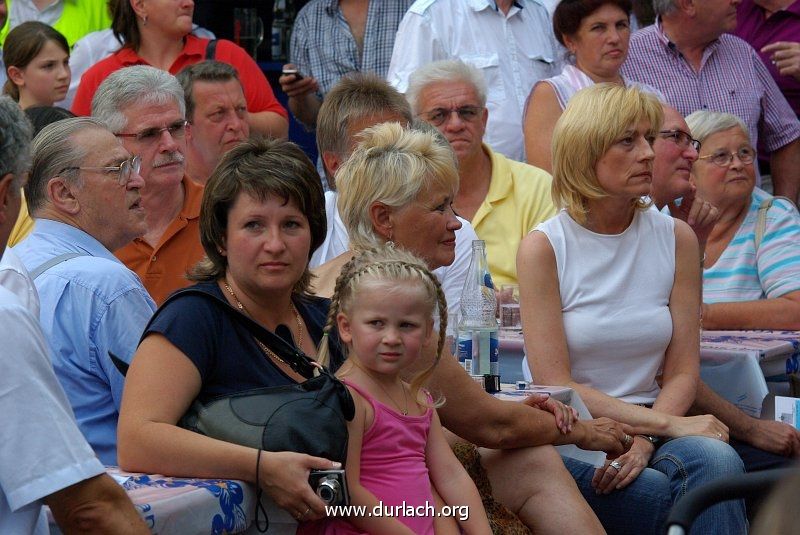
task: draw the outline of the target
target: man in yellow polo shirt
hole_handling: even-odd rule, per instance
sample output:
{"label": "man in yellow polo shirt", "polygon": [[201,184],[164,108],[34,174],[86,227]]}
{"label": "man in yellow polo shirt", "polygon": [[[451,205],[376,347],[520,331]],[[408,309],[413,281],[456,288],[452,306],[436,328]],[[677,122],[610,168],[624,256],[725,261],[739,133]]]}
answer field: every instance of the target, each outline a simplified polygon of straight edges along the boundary
{"label": "man in yellow polo shirt", "polygon": [[550,196],[551,177],[547,172],[527,164],[511,160],[482,143],[488,118],[486,106],[486,85],[482,73],[475,68],[459,60],[445,60],[431,63],[417,70],[411,75],[406,96],[415,115],[436,127],[449,142],[458,160],[460,187],[454,202],[454,209],[458,215],[470,221],[478,237],[486,242],[489,267],[495,286],[517,283],[516,254],[520,239],[539,223],[555,215],[555,209]]}

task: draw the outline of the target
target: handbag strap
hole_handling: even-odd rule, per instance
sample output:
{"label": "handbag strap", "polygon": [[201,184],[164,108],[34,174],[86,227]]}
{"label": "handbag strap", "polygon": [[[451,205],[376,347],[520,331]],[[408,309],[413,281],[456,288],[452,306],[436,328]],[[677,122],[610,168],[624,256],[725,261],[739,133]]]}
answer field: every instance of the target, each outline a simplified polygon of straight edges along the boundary
{"label": "handbag strap", "polygon": [[206,55],[205,60],[215,60],[216,51],[217,43],[217,39],[212,39],[207,43],[206,50]]}
{"label": "handbag strap", "polygon": [[782,199],[791,203],[792,201],[786,197],[782,196],[774,196],[764,199],[761,203],[758,209],[756,226],[754,235],[755,247],[757,251],[761,243],[766,230],[766,220],[768,211],[775,199]]}
{"label": "handbag strap", "polygon": [[283,339],[262,326],[230,305],[228,301],[223,298],[196,287],[188,287],[174,293],[162,304],[161,309],[168,303],[183,295],[193,295],[200,296],[216,304],[235,321],[246,328],[256,339],[265,345],[289,365],[292,370],[308,379],[314,377],[319,370],[319,365],[298,348],[288,343]]}

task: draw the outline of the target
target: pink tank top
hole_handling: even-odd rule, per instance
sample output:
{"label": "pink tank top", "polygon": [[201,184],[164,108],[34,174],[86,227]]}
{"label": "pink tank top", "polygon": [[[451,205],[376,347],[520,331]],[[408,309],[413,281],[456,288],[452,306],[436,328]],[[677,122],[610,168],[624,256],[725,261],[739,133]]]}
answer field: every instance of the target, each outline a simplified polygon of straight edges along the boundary
{"label": "pink tank top", "polygon": [[[429,409],[421,416],[403,415],[371,397],[365,390],[343,378],[344,383],[351,387],[369,402],[374,412],[373,424],[364,432],[360,461],[360,474],[361,484],[378,498],[383,504],[382,516],[392,516],[413,530],[415,534],[433,535],[433,502],[430,479],[425,458],[427,440],[434,409]],[[301,524],[297,535],[324,534],[362,534],[353,526],[342,519],[329,519],[318,522]],[[414,512],[410,514],[402,514],[412,508]]]}

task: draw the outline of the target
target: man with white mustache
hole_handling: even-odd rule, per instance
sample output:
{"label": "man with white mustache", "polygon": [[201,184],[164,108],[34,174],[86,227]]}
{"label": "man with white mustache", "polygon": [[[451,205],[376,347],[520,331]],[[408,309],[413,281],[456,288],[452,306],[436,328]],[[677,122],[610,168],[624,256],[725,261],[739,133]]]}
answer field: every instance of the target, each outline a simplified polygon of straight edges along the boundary
{"label": "man with white mustache", "polygon": [[186,274],[204,255],[199,236],[199,216],[203,187],[186,176],[185,162],[187,123],[185,113],[184,92],[176,78],[165,71],[148,66],[138,65],[121,69],[113,73],[100,85],[92,101],[92,115],[106,124],[130,152],[141,157],[145,185],[142,191],[142,202],[147,214],[147,233],[114,252],[116,256],[140,277],[144,285],[157,304],[161,304],[172,292],[189,284]]}
{"label": "man with white mustache", "polygon": [[40,298],[39,317],[55,372],[70,402],[80,429],[103,464],[116,465],[116,428],[124,380],[114,359],[129,363],[138,344],[139,335],[156,308],[138,277],[115,257],[111,252],[146,232],[145,214],[142,207],[140,191],[144,184],[140,172],[140,163],[103,124],[93,118],[81,117],[58,121],[42,129],[33,142],[31,168],[24,192],[30,213],[36,220],[33,232],[13,249],[33,280]]}

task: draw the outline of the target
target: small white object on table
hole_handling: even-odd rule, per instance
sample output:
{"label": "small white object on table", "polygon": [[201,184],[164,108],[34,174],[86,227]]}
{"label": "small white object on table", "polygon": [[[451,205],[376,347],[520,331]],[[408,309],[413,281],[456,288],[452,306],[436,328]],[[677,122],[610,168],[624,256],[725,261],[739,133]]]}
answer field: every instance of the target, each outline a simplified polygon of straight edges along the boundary
{"label": "small white object on table", "polygon": [[[559,386],[529,385],[524,389],[518,389],[515,384],[502,383],[500,392],[494,394],[496,398],[507,401],[522,401],[533,394],[547,393],[554,399],[574,408],[578,413],[580,419],[585,420],[593,419],[578,393],[571,388]],[[572,444],[555,446],[561,455],[579,460],[593,465],[597,467],[603,466],[607,454],[603,452],[584,450]]]}
{"label": "small white object on table", "polygon": [[[257,533],[254,521],[256,494],[252,484],[235,480],[184,478],[123,472],[118,467],[107,467],[106,472],[122,486],[151,531],[160,535],[205,535],[209,533]],[[269,534],[294,535],[298,525],[289,513],[279,508],[266,496],[262,498],[269,520]],[[57,527],[48,511],[52,533],[59,533]]]}
{"label": "small white object on table", "polygon": [[700,351],[701,367],[700,372],[702,380],[717,393],[746,413],[757,418],[761,416],[763,401],[769,391],[765,377],[780,375],[797,370],[797,359],[800,348],[800,332],[792,331],[703,331]]}

